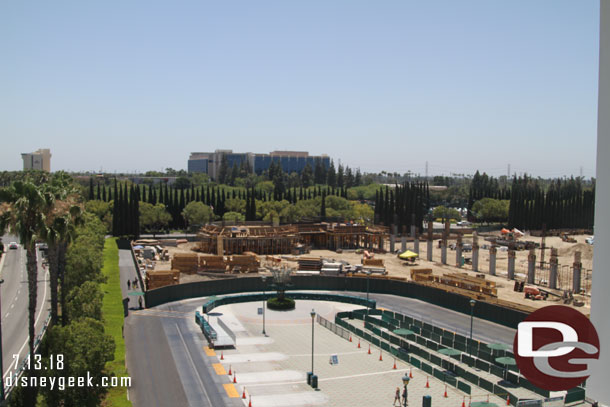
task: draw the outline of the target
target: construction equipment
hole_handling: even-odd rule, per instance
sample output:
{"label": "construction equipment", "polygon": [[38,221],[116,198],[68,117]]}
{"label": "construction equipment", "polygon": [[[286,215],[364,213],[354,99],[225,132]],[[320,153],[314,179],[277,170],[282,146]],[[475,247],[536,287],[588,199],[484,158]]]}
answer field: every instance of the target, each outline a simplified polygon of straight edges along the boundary
{"label": "construction equipment", "polygon": [[577,242],[576,239],[573,238],[568,235],[567,233],[563,232],[560,235],[562,241],[564,242],[571,243],[575,243]]}
{"label": "construction equipment", "polygon": [[530,286],[525,286],[524,289],[525,298],[535,300],[546,300],[548,295],[548,292],[542,291],[536,287]]}

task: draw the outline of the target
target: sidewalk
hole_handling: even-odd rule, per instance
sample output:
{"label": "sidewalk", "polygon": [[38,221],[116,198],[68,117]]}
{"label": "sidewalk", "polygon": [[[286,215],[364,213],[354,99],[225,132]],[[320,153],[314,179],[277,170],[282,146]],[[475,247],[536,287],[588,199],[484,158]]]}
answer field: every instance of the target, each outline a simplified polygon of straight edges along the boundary
{"label": "sidewalk", "polygon": [[[128,250],[123,250],[119,249],[119,263],[122,297],[129,299],[129,304],[128,306],[129,310],[134,310],[139,309],[139,298],[142,298],[142,306],[145,306],[143,295],[129,295],[138,292],[144,292],[144,287],[142,287],[143,282],[139,280],[136,268],[133,262],[132,253]],[[133,281],[137,279],[138,281],[138,287],[134,289]],[[128,289],[127,280],[131,281],[131,288]]]}

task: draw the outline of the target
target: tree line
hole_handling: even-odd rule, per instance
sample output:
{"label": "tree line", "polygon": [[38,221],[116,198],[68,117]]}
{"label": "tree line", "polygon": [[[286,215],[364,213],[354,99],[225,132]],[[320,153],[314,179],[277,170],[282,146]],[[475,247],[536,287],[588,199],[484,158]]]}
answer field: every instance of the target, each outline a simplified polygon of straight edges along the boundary
{"label": "tree line", "polygon": [[[104,332],[103,317],[101,310],[103,294],[99,284],[104,280],[101,272],[105,227],[98,217],[84,210],[84,199],[78,187],[67,174],[61,172],[51,175],[38,173],[32,178],[26,176],[4,188],[0,188],[0,232],[16,234],[26,253],[26,263],[28,286],[28,323],[30,355],[41,353],[45,376],[84,376],[89,372],[97,381],[104,373],[105,363],[113,359],[115,345],[112,338]],[[40,401],[49,406],[61,405],[70,406],[95,406],[100,404],[104,392],[103,388],[68,388],[64,390],[45,388],[27,388],[16,386],[9,401],[10,405],[35,406]],[[40,243],[46,243],[51,292],[51,318],[48,330],[39,346],[35,342],[35,317],[38,283],[38,264],[37,255]],[[65,357],[63,369],[50,365],[49,355],[60,355]],[[31,377],[38,376],[38,370],[28,369],[23,374]]]}
{"label": "tree line", "polygon": [[388,186],[381,190],[377,191],[375,199],[375,222],[383,224],[387,226],[396,225],[400,232],[404,230],[409,233],[412,225],[417,227],[421,232],[423,229],[423,221],[427,214],[430,207],[429,187],[427,182],[403,182],[405,183],[395,185],[392,189]]}

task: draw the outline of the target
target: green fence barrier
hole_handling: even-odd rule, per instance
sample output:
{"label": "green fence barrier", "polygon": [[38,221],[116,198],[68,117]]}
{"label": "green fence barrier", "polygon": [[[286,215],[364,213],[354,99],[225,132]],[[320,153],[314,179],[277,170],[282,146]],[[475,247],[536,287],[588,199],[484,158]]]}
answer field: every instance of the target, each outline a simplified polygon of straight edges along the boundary
{"label": "green fence barrier", "polygon": [[467,350],[466,345],[467,344],[456,341],[453,345],[454,348],[463,352],[466,352]]}
{"label": "green fence barrier", "polygon": [[432,366],[426,363],[422,362],[421,365],[421,369],[425,372],[431,374],[433,373],[433,369]]}
{"label": "green fence barrier", "polygon": [[498,366],[494,365],[490,365],[490,370],[488,371],[492,374],[501,378],[504,378],[504,369]]}
{"label": "green fence barrier", "polygon": [[438,369],[434,368],[433,371],[433,376],[442,381],[446,380],[445,379],[445,375],[444,372]]}
{"label": "green fence barrier", "polygon": [[431,324],[425,323],[423,325],[423,329],[427,331],[432,332],[433,330],[433,326]]}
{"label": "green fence barrier", "polygon": [[444,380],[447,384],[452,386],[453,387],[457,387],[457,379],[453,376],[446,374],[444,374]]}
{"label": "green fence barrier", "polygon": [[441,343],[441,334],[439,334],[435,332],[433,332],[430,337],[430,339],[438,344],[439,343]]}
{"label": "green fence barrier", "polygon": [[470,395],[471,393],[471,386],[461,381],[457,381],[457,388],[463,392]]}
{"label": "green fence barrier", "polygon": [[430,357],[430,362],[438,366],[442,366],[442,359],[439,357],[433,354],[431,354]]}
{"label": "green fence barrier", "polygon": [[584,400],[585,398],[585,389],[584,389],[580,387],[575,387],[575,388],[568,390],[566,395],[565,398],[565,402],[566,404]]}
{"label": "green fence barrier", "polygon": [[479,378],[479,387],[480,387],[490,392],[493,392],[494,388],[494,384],[491,382],[485,379],[481,378]]}
{"label": "green fence barrier", "polygon": [[489,363],[479,359],[478,358],[475,362],[475,364],[476,368],[484,371],[487,372],[489,371]]}
{"label": "green fence barrier", "polygon": [[426,342],[426,347],[434,351],[438,351],[439,347],[439,346],[437,343],[430,340],[429,340],[427,341]]}

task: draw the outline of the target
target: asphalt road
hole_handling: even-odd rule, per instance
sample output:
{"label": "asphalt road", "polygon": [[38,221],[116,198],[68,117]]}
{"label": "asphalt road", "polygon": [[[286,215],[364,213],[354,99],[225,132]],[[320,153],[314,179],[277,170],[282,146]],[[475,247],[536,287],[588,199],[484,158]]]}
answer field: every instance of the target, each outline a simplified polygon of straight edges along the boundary
{"label": "asphalt road", "polygon": [[[5,247],[4,262],[0,274],[4,282],[1,286],[1,304],[2,342],[3,364],[2,363],[3,378],[15,372],[15,355],[19,354],[19,363],[29,354],[28,339],[28,288],[26,266],[26,254],[20,244],[17,250],[8,249],[8,243],[19,240],[14,236],[5,236],[1,237]],[[50,312],[50,291],[48,277],[48,271],[42,268],[42,257],[38,255],[39,262],[38,273],[38,296],[36,312],[36,335],[40,333]]]}

